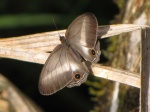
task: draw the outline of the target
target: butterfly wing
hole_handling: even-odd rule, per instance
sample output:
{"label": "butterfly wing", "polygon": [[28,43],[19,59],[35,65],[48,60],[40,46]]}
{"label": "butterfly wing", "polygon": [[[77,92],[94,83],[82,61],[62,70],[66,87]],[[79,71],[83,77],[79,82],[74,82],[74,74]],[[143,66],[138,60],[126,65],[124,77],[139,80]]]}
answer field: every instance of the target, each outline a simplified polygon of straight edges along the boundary
{"label": "butterfly wing", "polygon": [[99,41],[97,44],[97,33],[98,25],[96,17],[91,13],[86,13],[84,14],[83,14],[77,17],[69,26],[66,32],[65,36],[66,38],[69,42],[72,48],[73,48],[79,52],[85,60],[92,62],[94,62],[94,60],[99,60],[99,57],[97,57],[97,54],[100,55],[99,48],[95,47],[99,45]]}
{"label": "butterfly wing", "polygon": [[[63,88],[68,85],[74,80],[75,80],[76,74],[81,74],[80,79],[81,77],[81,81],[79,82],[83,82],[85,78],[88,73],[88,71],[85,65],[75,56],[73,51],[72,50],[68,48],[68,49],[61,44],[57,46],[50,55],[45,64],[41,73],[41,74],[39,82],[39,90],[41,94],[48,95],[52,94]],[[80,80],[76,80],[74,85],[78,85],[79,81]]]}

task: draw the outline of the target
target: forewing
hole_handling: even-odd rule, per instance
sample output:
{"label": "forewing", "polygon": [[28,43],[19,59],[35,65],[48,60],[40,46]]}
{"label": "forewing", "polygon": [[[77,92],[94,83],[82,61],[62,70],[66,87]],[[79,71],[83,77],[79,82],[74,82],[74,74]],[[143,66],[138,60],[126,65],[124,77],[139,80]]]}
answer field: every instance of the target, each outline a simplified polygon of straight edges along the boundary
{"label": "forewing", "polygon": [[58,45],[53,51],[50,55],[45,64],[41,73],[41,74],[39,82],[39,90],[41,94],[48,95],[52,94],[63,88],[67,85],[68,85],[71,80],[72,80],[72,76],[69,74],[72,74],[71,69],[69,64],[69,60],[68,60],[66,52],[62,45]]}
{"label": "forewing", "polygon": [[77,50],[84,58],[85,59],[88,61],[93,62],[94,59],[95,61],[96,55],[91,55],[91,50],[96,50],[97,34],[98,25],[96,17],[91,13],[86,13],[84,14],[83,14],[77,17],[69,26],[66,32],[65,38],[66,36],[66,38],[69,42],[71,47]]}
{"label": "forewing", "polygon": [[[79,58],[78,60],[78,58],[70,48],[66,48],[66,47],[62,45],[58,45],[50,55],[46,62],[41,74],[39,82],[39,90],[41,94],[48,95],[52,94],[65,87],[66,86],[71,85],[71,87],[80,85],[80,84],[84,82],[87,76],[89,71],[88,70],[84,63],[83,64]],[[80,74],[80,79],[76,79],[75,76],[76,74]],[[73,85],[72,83],[73,81]]]}

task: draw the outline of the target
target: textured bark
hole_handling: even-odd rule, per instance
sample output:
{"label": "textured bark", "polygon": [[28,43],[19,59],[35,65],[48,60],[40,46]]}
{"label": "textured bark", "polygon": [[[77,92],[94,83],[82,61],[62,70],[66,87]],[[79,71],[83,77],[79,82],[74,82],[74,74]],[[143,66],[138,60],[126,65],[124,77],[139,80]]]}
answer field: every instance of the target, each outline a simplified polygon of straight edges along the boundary
{"label": "textured bark", "polygon": [[[128,35],[124,35],[121,37],[119,37],[118,44],[117,43],[116,57],[115,55],[113,61],[112,65],[116,67],[125,69],[129,71],[136,72],[140,73],[141,65],[140,67],[141,57],[141,50],[140,45],[141,39],[141,35],[139,31],[135,31]],[[149,20],[150,14],[150,0],[130,0],[125,4],[124,5],[125,9],[122,9],[122,11],[120,15],[118,17],[115,22],[116,23],[121,21],[123,24],[126,23],[142,25],[150,25],[150,18]],[[124,85],[120,85],[120,89],[119,100],[120,100],[118,112],[135,112],[139,111],[139,100],[140,90],[136,88]],[[128,36],[128,38],[124,38],[124,36]],[[141,111],[144,112],[146,111]],[[118,3],[119,5],[119,2]]]}
{"label": "textured bark", "polygon": [[141,62],[142,60],[141,65],[141,84],[140,99],[140,111],[143,112],[150,112],[150,37],[149,39],[150,35],[150,28],[148,29],[146,29],[142,31],[142,36],[141,40],[142,41],[141,45],[142,49],[141,55],[142,54],[141,58],[142,56]]}

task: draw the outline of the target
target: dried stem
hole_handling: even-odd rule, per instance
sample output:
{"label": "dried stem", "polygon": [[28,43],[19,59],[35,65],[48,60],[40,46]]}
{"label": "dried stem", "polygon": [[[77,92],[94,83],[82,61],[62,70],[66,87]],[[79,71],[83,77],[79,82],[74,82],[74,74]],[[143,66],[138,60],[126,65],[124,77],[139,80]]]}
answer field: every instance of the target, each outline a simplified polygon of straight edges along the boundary
{"label": "dried stem", "polygon": [[[36,63],[44,64],[49,55],[49,53],[44,53],[47,51],[52,51],[56,45],[60,44],[59,37],[58,39],[58,34],[57,30],[52,32],[39,33],[37,34],[29,35],[17,37],[13,37],[5,39],[0,39],[0,57],[11,58],[20,60],[25,61]],[[134,86],[140,88],[140,77],[136,73],[132,73],[115,69],[109,68],[105,68],[101,66],[95,65],[93,65],[93,70],[96,76],[109,79],[110,80],[116,81]],[[111,36],[117,35],[123,33],[132,31],[148,27],[148,26],[135,25],[129,24],[120,24],[118,25],[113,25],[99,26],[97,34],[98,34],[98,38],[105,38]],[[61,30],[60,32],[59,30],[60,35],[65,35],[65,30]],[[105,75],[103,74],[101,73],[105,73]],[[120,77],[122,78],[120,81]]]}
{"label": "dried stem", "polygon": [[20,91],[8,80],[2,75],[0,73],[0,92],[1,90],[0,95],[0,112],[11,112],[9,111],[14,112],[43,112],[39,107],[34,104],[31,100]]}

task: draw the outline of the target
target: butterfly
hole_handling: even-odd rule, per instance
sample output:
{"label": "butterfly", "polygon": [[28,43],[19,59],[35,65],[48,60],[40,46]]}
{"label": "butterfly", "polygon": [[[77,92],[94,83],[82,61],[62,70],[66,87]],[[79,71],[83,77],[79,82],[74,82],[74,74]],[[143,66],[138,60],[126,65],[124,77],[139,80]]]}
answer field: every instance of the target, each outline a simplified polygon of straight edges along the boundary
{"label": "butterfly", "polygon": [[100,43],[97,39],[98,22],[94,14],[90,13],[84,13],[76,18],[69,26],[65,34],[65,36],[60,36],[60,38],[61,44],[57,45],[52,52],[48,58],[42,70],[39,81],[39,90],[41,94],[46,95],[50,95],[60,90],[66,86],[70,88],[75,86],[79,86],[84,82],[86,81],[87,77],[90,73],[89,67],[88,66],[86,62],[95,63],[99,61],[100,53],[101,55],[100,48]]}

